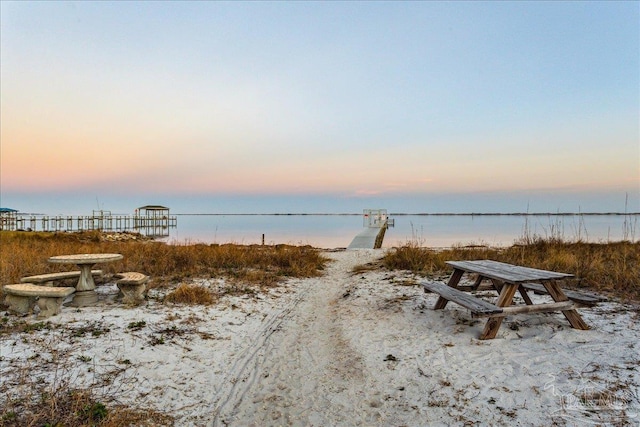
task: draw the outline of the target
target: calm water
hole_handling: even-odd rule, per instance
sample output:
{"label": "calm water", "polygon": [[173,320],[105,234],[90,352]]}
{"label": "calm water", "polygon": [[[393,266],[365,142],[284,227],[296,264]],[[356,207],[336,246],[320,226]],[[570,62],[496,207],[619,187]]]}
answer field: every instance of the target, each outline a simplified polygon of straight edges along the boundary
{"label": "calm water", "polygon": [[[530,236],[560,237],[566,240],[578,240],[599,242],[640,239],[640,215],[573,215],[559,216],[521,215],[517,216],[503,215],[490,216],[452,215],[394,215],[395,226],[387,231],[383,246],[390,247],[404,244],[410,241],[416,241],[424,246],[437,247],[446,247],[458,244],[485,244],[495,246],[508,246],[526,234]],[[362,216],[357,215],[178,215],[178,227],[170,230],[168,241],[179,243],[186,242],[260,244],[264,233],[266,244],[286,243],[300,245],[306,244],[324,248],[346,247],[363,228]]]}

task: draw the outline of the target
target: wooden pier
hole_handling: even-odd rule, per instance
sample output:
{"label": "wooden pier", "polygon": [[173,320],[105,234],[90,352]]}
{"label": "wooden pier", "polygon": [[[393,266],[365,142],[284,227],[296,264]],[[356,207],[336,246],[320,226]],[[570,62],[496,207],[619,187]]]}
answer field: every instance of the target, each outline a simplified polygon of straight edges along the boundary
{"label": "wooden pier", "polygon": [[368,228],[365,229],[355,236],[351,243],[349,244],[348,249],[378,249],[382,247],[384,237],[387,227],[383,226],[384,227]]}
{"label": "wooden pier", "polygon": [[363,224],[365,228],[357,235],[354,238],[347,248],[350,249],[378,249],[382,247],[383,240],[387,229],[394,226],[394,219],[389,218],[385,209],[365,209],[363,213]]}
{"label": "wooden pier", "polygon": [[13,231],[23,230],[28,231],[65,232],[90,231],[95,230],[109,232],[137,232],[150,237],[164,237],[169,235],[169,229],[177,227],[177,218],[173,216],[119,215],[108,214],[81,216],[59,216],[18,214],[0,217],[0,230]]}

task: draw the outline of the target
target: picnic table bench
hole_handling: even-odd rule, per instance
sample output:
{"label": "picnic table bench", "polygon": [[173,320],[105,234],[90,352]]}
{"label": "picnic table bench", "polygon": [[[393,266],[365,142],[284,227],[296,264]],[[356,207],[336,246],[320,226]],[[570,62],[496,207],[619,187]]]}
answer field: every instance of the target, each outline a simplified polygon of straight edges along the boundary
{"label": "picnic table bench", "polygon": [[[556,281],[574,277],[573,275],[513,265],[490,260],[480,260],[476,261],[446,261],[454,269],[447,284],[428,282],[421,282],[426,291],[437,293],[439,297],[434,307],[435,310],[444,309],[449,301],[454,302],[470,310],[473,317],[489,317],[479,339],[494,339],[505,316],[526,313],[533,313],[561,311],[573,328],[584,330],[590,329],[575,309],[583,305],[592,305],[600,301],[599,297],[574,291],[563,291]],[[489,303],[459,289],[458,284],[465,273],[478,274],[477,280],[471,288],[476,289],[483,280],[490,280],[494,289],[500,293],[495,304]],[[553,303],[533,304],[527,293],[528,290],[549,294],[554,301]],[[513,298],[517,290],[521,293],[526,305],[522,306],[512,306]]]}
{"label": "picnic table bench", "polygon": [[[588,306],[592,306],[607,300],[607,299],[599,295],[578,291],[563,289],[564,294],[571,300],[576,302],[582,305]],[[536,283],[527,283],[520,285],[526,290],[530,290],[537,294],[548,294],[547,290],[542,284]]]}
{"label": "picnic table bench", "polygon": [[36,285],[30,283],[9,284],[3,287],[3,292],[6,294],[5,301],[9,306],[9,310],[21,314],[25,314],[30,313],[35,302],[41,310],[37,317],[41,319],[60,313],[63,300],[68,296],[75,292],[75,288],[71,287],[52,287]]}
{"label": "picnic table bench", "polygon": [[476,297],[468,293],[449,286],[445,284],[436,282],[423,282],[422,285],[426,290],[439,294],[448,300],[456,303],[470,310],[474,317],[481,317],[485,315],[489,315],[501,313],[503,309]]}
{"label": "picnic table bench", "polygon": [[[53,282],[57,280],[74,279],[79,279],[82,271],[67,271],[65,272],[58,272],[42,274],[38,275],[28,276],[21,278],[21,283],[44,284],[44,286],[53,286]],[[96,277],[102,277],[104,271],[100,270],[91,270],[92,276]]]}
{"label": "picnic table bench", "polygon": [[146,284],[150,277],[138,272],[124,272],[116,274],[117,280],[116,284],[123,296],[123,303],[130,305],[137,305],[144,301],[144,297],[143,293],[146,287]]}

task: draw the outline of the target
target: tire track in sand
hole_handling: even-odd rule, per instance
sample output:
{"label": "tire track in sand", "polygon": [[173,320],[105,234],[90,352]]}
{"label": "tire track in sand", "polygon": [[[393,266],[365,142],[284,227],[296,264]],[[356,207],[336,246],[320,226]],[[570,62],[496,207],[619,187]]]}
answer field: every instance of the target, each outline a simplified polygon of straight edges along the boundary
{"label": "tire track in sand", "polygon": [[247,347],[233,364],[225,390],[221,390],[214,414],[213,425],[323,425],[350,422],[359,419],[366,423],[374,420],[376,416],[375,405],[370,405],[369,390],[375,390],[374,376],[364,374],[363,356],[355,351],[343,333],[341,319],[349,313],[341,309],[341,301],[354,281],[351,272],[354,266],[379,258],[383,254],[377,250],[334,252],[327,255],[333,259],[322,277],[301,281],[296,297],[288,306],[268,319],[256,336],[256,340]]}
{"label": "tire track in sand", "polygon": [[248,346],[239,353],[228,372],[223,382],[224,386],[216,392],[219,397],[215,404],[213,426],[228,424],[222,416],[229,406],[234,406],[234,402],[240,402],[247,390],[252,386],[256,379],[259,366],[266,355],[265,348],[273,333],[277,331],[284,320],[304,297],[304,290],[300,290],[292,301],[281,310],[275,312],[265,320],[262,326],[250,341]]}

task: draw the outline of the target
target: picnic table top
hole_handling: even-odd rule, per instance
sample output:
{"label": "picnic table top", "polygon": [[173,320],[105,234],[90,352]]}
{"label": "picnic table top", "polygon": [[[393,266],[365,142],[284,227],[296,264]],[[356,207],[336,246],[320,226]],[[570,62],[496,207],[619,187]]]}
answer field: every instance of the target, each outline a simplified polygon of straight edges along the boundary
{"label": "picnic table top", "polygon": [[92,254],[83,254],[67,255],[53,256],[48,259],[48,262],[53,263],[61,263],[84,264],[93,264],[98,263],[115,261],[123,259],[123,255],[119,254],[101,254],[96,253]]}
{"label": "picnic table top", "polygon": [[509,283],[519,283],[531,281],[537,281],[563,279],[574,277],[572,274],[556,272],[525,267],[510,264],[491,260],[476,260],[474,261],[446,261],[446,263],[456,269],[480,274],[481,276]]}

